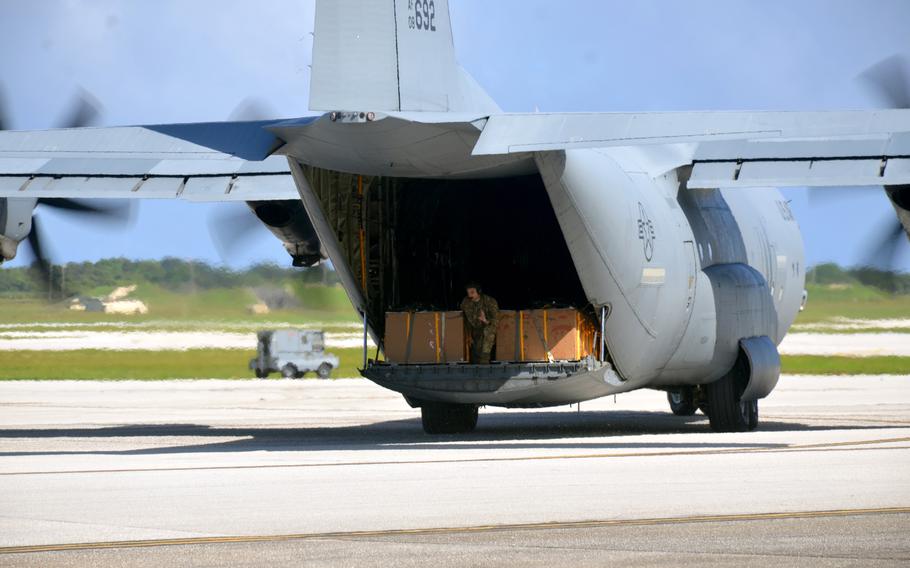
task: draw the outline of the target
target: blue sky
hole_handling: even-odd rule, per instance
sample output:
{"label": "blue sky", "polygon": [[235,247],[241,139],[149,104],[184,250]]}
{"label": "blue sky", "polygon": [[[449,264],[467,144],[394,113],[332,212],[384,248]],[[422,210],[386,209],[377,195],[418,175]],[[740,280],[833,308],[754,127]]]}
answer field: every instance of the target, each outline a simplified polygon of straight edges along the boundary
{"label": "blue sky", "polygon": [[[451,0],[456,48],[460,61],[507,111],[595,111],[729,109],[863,109],[883,106],[855,77],[868,66],[896,52],[910,56],[910,2],[905,0],[621,1],[599,0]],[[102,125],[224,120],[247,96],[266,100],[277,116],[307,115],[313,5],[309,0],[155,0],[43,0],[39,2],[0,0],[0,87],[8,114],[17,129],[47,128],[59,120],[80,88],[88,90],[103,104]],[[119,255],[135,258],[183,257],[222,262],[208,234],[208,219],[231,206],[142,201],[135,224],[126,232],[98,228],[43,212],[44,229],[55,262],[89,260]],[[846,265],[862,263],[864,246],[895,213],[880,189],[856,189],[809,205],[805,190],[787,190],[805,235],[809,263],[833,260]],[[264,229],[227,263],[236,267],[263,260],[289,264],[289,256]],[[910,247],[904,246],[899,266],[910,271]],[[25,252],[11,266],[31,261]]]}

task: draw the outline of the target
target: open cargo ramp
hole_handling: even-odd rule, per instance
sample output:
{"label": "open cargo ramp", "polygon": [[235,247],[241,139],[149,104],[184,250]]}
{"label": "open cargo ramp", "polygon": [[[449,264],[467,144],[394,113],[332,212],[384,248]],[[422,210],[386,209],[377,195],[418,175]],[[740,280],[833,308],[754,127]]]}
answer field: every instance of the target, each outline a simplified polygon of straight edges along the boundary
{"label": "open cargo ramp", "polygon": [[370,361],[361,374],[379,385],[403,393],[413,407],[427,401],[461,404],[477,404],[518,408],[527,407],[560,406],[619,392],[622,382],[609,363],[588,358],[582,361],[545,363],[495,363],[488,365],[456,364],[399,365]]}

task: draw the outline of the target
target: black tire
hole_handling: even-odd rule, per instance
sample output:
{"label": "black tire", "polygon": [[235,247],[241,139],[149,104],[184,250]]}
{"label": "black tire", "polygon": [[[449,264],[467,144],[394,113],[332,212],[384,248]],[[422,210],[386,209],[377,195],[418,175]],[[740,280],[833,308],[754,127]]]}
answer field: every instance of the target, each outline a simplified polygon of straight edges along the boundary
{"label": "black tire", "polygon": [[294,365],[289,363],[282,368],[282,376],[287,379],[293,379],[297,377],[298,373],[298,369]]}
{"label": "black tire", "polygon": [[255,374],[256,378],[261,379],[267,378],[269,373],[259,368],[255,368]]}
{"label": "black tire", "polygon": [[331,373],[333,369],[332,365],[328,363],[322,363],[317,370],[317,376],[321,379],[328,379],[331,377]]}
{"label": "black tire", "polygon": [[692,416],[697,412],[698,408],[695,398],[695,389],[692,387],[682,387],[667,392],[667,396],[671,411],[675,416]]}
{"label": "black tire", "polygon": [[758,405],[756,400],[750,401],[744,401],[740,398],[748,382],[749,369],[745,359],[741,356],[732,370],[722,378],[707,386],[707,398],[708,414],[712,430],[716,432],[745,432],[755,430],[758,425]]}
{"label": "black tire", "polygon": [[470,433],[476,428],[478,417],[478,407],[473,405],[466,405],[439,403],[432,403],[421,407],[422,424],[425,433],[432,435],[447,434],[459,434]]}

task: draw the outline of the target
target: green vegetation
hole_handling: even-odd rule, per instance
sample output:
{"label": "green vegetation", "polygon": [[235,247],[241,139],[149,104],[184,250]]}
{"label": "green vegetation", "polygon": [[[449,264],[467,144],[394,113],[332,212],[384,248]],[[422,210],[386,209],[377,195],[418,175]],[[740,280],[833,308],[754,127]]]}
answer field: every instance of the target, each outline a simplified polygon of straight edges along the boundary
{"label": "green vegetation", "polygon": [[334,314],[339,315],[346,319],[352,318],[357,321],[356,315],[349,299],[340,285],[321,285],[302,282],[295,282],[292,287],[301,304],[301,309],[310,313],[317,312],[325,314]]}
{"label": "green vegetation", "polygon": [[[0,269],[0,323],[60,322],[67,323],[134,322],[161,321],[228,322],[282,321],[294,326],[313,321],[338,323],[355,321],[356,317],[344,292],[337,285],[337,273],[324,266],[303,270],[282,268],[272,265],[258,265],[243,271],[234,271],[202,263],[170,258],[159,261],[132,261],[124,259],[108,259],[93,263],[69,263],[64,268],[54,268],[54,302],[46,303],[47,289],[37,278],[36,268]],[[822,264],[809,271],[807,287],[809,294],[808,308],[800,314],[796,324],[820,323],[836,317],[856,319],[910,318],[910,276],[867,268],[843,269],[833,264]],[[68,311],[61,300],[75,295],[104,296],[116,287],[137,284],[139,289],[130,296],[148,304],[151,312],[145,316],[122,316]],[[265,316],[251,316],[247,307],[256,301],[255,289],[284,290],[296,300],[292,306],[276,310]],[[59,293],[64,286],[66,294]]]}
{"label": "green vegetation", "polygon": [[810,270],[807,276],[808,303],[805,311],[800,313],[796,323],[801,324],[821,323],[837,318],[862,319],[910,319],[910,275],[889,272],[868,268],[845,270],[833,264],[823,264]]}
{"label": "green vegetation", "polygon": [[807,307],[797,318],[796,324],[820,323],[837,318],[862,319],[910,319],[910,295],[890,295],[860,284],[825,286],[808,284],[807,289],[809,296]]}
{"label": "green vegetation", "polygon": [[[251,379],[253,375],[248,366],[250,360],[256,356],[255,351],[235,350],[205,349],[184,351],[113,351],[91,350],[49,352],[45,351],[22,351],[3,353],[3,363],[0,367],[0,380],[58,380],[62,379],[91,380],[113,379],[124,380],[209,379]],[[347,378],[360,376],[357,369],[362,363],[362,351],[358,349],[328,349],[341,360],[341,367],[333,371],[334,378]]]}
{"label": "green vegetation", "polygon": [[[35,267],[0,269],[0,324],[48,323],[86,324],[161,321],[201,323],[206,322],[215,327],[222,322],[276,321],[296,325],[314,321],[336,323],[357,321],[345,292],[339,287],[336,273],[324,266],[307,269],[286,269],[271,265],[258,265],[243,271],[212,267],[204,263],[170,259],[159,261],[131,261],[124,259],[110,259],[92,263],[70,263],[63,268],[54,267],[53,301],[48,302],[48,290],[38,279]],[[74,296],[104,297],[118,287],[136,284],[138,288],[129,297],[149,305],[149,314],[142,316],[131,316],[69,311],[65,300]],[[268,304],[270,298],[280,304],[265,315],[252,316],[248,307],[264,298]]]}
{"label": "green vegetation", "polygon": [[155,260],[134,261],[122,258],[114,258],[95,262],[71,263],[53,266],[50,284],[44,280],[36,265],[17,268],[7,268],[0,270],[0,298],[45,298],[60,299],[76,295],[96,295],[120,286],[136,284],[150,284],[156,287],[176,292],[190,293],[202,290],[225,289],[264,286],[283,286],[289,284],[314,284],[333,285],[338,283],[337,274],[325,265],[304,269],[283,268],[273,264],[259,264],[242,271],[236,271],[221,267],[214,267],[204,262],[167,258],[159,261]]}
{"label": "green vegetation", "polygon": [[910,294],[910,274],[878,269],[873,267],[861,267],[849,269],[845,269],[833,263],[825,263],[812,268],[807,272],[807,282],[813,285],[827,286],[836,285],[861,285],[888,294],[896,294],[903,295]]}
{"label": "green vegetation", "polygon": [[910,375],[910,357],[893,357],[889,356],[869,357],[820,356],[782,356],[782,372],[786,374],[821,375]]}
{"label": "green vegetation", "polygon": [[297,307],[276,310],[264,315],[252,315],[248,308],[256,300],[253,292],[247,289],[215,289],[182,294],[164,289],[150,284],[140,284],[138,290],[129,297],[145,302],[149,307],[149,313],[145,315],[122,315],[71,311],[62,303],[49,304],[39,299],[0,300],[0,324],[58,323],[79,324],[165,322],[170,322],[180,328],[182,323],[194,328],[206,323],[209,329],[218,329],[220,324],[231,323],[282,322],[292,326],[311,322],[356,323],[357,317],[344,291],[340,286],[320,287],[301,286],[299,291],[300,303]]}
{"label": "green vegetation", "polygon": [[[253,374],[248,368],[249,360],[255,356],[255,351],[237,350],[202,349],[202,350],[156,352],[152,351],[112,351],[90,350],[54,352],[38,351],[5,352],[3,364],[0,368],[0,380],[58,380],[62,378],[80,380],[106,380],[229,379],[251,379]],[[783,373],[822,375],[910,375],[910,357],[871,357],[783,356]],[[341,360],[341,368],[332,372],[335,378],[359,377],[358,367],[362,364],[362,351],[356,349],[331,349]]]}

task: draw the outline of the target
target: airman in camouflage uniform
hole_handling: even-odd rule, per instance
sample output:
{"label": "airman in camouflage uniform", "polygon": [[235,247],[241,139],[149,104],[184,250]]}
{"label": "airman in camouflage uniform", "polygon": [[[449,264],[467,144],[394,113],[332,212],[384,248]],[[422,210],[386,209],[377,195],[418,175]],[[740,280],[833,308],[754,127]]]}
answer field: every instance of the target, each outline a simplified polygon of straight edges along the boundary
{"label": "airman in camouflage uniform", "polygon": [[499,309],[498,303],[491,297],[484,294],[478,285],[470,284],[466,286],[467,296],[461,303],[461,309],[464,314],[467,328],[471,338],[471,362],[477,364],[489,364],[491,359],[491,353],[495,343]]}

